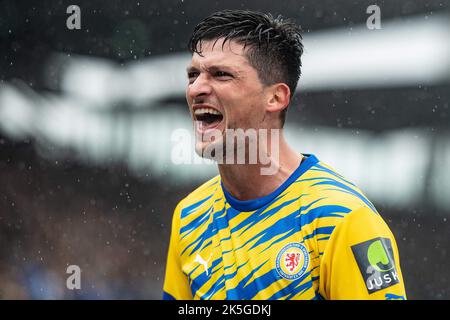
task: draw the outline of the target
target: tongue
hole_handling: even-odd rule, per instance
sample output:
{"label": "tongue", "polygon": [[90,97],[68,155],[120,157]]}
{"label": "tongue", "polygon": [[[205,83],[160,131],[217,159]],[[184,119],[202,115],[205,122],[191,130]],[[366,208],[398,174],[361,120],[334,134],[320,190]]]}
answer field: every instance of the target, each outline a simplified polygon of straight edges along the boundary
{"label": "tongue", "polygon": [[214,128],[219,122],[220,121],[215,121],[211,123],[209,123],[205,121],[197,121],[198,128],[202,131],[212,128]]}

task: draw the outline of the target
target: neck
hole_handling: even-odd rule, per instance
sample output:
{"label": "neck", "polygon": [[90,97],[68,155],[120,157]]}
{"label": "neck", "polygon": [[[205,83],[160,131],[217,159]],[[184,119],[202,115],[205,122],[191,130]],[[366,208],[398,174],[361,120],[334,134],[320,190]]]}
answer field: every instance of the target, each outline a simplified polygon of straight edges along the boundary
{"label": "neck", "polygon": [[[247,200],[259,198],[270,194],[283,184],[293,172],[297,169],[301,162],[303,156],[290,148],[281,133],[279,139],[279,147],[278,152],[279,156],[275,157],[269,150],[265,152],[265,159],[270,159],[269,165],[264,165],[260,163],[254,164],[218,164],[219,171],[223,185],[227,191],[239,200]],[[269,175],[260,174],[269,166],[275,167]]]}

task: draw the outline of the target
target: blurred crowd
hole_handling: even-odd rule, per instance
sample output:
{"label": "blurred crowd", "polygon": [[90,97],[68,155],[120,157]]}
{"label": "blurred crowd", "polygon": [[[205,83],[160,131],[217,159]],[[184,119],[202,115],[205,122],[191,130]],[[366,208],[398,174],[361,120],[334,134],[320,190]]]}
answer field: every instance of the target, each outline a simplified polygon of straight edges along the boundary
{"label": "blurred crowd", "polygon": [[[155,200],[171,190],[153,183],[145,183],[127,174],[126,170],[118,166],[114,168],[90,168],[79,166],[72,161],[42,160],[29,143],[9,144],[2,138],[0,165],[0,299],[68,299],[72,298],[91,299],[160,299],[172,209],[172,203]],[[78,265],[81,270],[81,290],[69,290],[66,286],[66,281],[69,276],[66,272],[69,265]]]}

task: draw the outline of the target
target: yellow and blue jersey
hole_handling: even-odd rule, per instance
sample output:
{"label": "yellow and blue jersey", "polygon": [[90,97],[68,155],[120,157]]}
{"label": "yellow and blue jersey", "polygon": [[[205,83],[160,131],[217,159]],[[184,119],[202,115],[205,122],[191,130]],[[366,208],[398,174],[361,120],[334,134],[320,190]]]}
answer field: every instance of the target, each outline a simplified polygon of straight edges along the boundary
{"label": "yellow and blue jersey", "polygon": [[163,298],[170,299],[406,299],[397,246],[393,234],[373,205],[359,188],[312,155],[308,156],[279,188],[267,196],[253,200],[241,201],[235,198],[224,189],[219,176],[214,177],[179,202],[174,213],[166,269]]}

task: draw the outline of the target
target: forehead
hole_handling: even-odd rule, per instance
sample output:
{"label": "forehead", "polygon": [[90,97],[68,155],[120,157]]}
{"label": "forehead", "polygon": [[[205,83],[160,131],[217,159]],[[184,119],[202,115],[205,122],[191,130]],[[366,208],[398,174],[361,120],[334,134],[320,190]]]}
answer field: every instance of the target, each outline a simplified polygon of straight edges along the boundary
{"label": "forehead", "polygon": [[219,39],[201,41],[201,56],[197,53],[193,53],[191,62],[191,66],[195,67],[217,65],[224,65],[236,68],[237,69],[243,69],[251,67],[246,55],[246,50],[243,45],[231,40],[224,42],[223,38]]}

